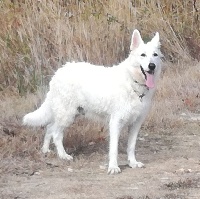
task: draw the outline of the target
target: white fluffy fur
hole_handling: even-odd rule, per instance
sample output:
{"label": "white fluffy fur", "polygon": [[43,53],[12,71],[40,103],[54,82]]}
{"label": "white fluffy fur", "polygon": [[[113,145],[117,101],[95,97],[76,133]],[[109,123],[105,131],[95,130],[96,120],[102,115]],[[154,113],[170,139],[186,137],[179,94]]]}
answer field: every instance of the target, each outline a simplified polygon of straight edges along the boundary
{"label": "white fluffy fur", "polygon": [[[130,54],[128,58],[117,66],[110,67],[96,66],[84,62],[76,63],[67,63],[55,73],[50,83],[50,89],[44,102],[39,109],[24,116],[23,121],[24,125],[37,126],[42,126],[47,125],[47,129],[42,150],[45,153],[49,151],[49,145],[52,137],[56,146],[59,158],[71,160],[73,158],[65,152],[63,145],[63,130],[70,125],[78,114],[83,113],[88,117],[93,119],[100,118],[108,121],[110,134],[109,160],[108,173],[114,174],[121,172],[117,162],[118,150],[118,142],[120,133],[123,127],[128,126],[129,134],[127,153],[130,167],[142,167],[143,163],[135,161],[135,149],[136,139],[140,128],[150,108],[152,98],[155,88],[149,89],[145,86],[145,76],[142,72],[140,67],[141,65],[146,74],[149,69],[149,64],[154,63],[156,67],[154,71],[155,81],[159,78],[161,67],[161,56],[159,38],[158,32],[151,41],[145,45],[138,30],[134,30],[131,41]],[[139,97],[144,93],[144,97]]]}

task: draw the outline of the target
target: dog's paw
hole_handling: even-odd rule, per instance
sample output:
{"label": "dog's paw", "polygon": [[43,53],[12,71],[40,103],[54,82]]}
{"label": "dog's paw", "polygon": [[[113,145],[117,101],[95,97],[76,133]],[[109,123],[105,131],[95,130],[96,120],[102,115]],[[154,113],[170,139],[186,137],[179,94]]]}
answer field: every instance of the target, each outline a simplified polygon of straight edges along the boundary
{"label": "dog's paw", "polygon": [[67,154],[68,153],[63,154],[61,155],[60,153],[59,157],[62,159],[67,160],[71,161],[69,160],[73,160],[73,157],[72,156]]}
{"label": "dog's paw", "polygon": [[144,168],[146,166],[141,162],[132,162],[134,163],[129,163],[129,166],[132,168]]}
{"label": "dog's paw", "polygon": [[41,149],[42,153],[45,153],[43,154],[48,153],[50,152],[50,149],[48,148],[42,147]]}
{"label": "dog's paw", "polygon": [[108,172],[106,173],[113,175],[113,174],[117,174],[121,172],[121,169],[117,166],[115,167],[110,167],[108,168]]}

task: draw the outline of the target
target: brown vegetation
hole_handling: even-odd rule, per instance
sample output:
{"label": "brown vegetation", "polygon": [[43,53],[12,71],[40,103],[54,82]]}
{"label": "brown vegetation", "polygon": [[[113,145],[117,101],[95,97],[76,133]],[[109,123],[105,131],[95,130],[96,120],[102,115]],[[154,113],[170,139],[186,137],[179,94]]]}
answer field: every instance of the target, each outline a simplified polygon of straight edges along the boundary
{"label": "brown vegetation", "polygon": [[0,90],[8,89],[19,93],[22,95],[29,91],[36,91],[38,87],[47,83],[51,74],[66,61],[76,60],[81,61],[88,61],[95,64],[112,65],[117,63],[125,58],[129,51],[130,36],[135,27],[140,30],[145,40],[148,40],[155,31],[160,32],[163,51],[167,60],[174,62],[182,60],[187,61],[191,58],[199,59],[200,27],[200,15],[199,10],[200,4],[197,0],[175,1],[171,0],[159,1],[150,0],[114,1],[97,0],[93,1],[60,1],[56,0],[50,1],[46,0],[38,1],[33,0],[21,1],[14,1],[4,0],[0,2],[1,9],[0,18],[0,68],[1,72],[0,77]]}

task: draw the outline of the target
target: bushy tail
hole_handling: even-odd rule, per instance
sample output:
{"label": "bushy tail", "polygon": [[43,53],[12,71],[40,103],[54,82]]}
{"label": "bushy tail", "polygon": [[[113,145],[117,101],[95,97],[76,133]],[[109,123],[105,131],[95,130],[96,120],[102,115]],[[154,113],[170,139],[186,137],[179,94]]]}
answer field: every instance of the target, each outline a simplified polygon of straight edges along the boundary
{"label": "bushy tail", "polygon": [[44,126],[51,122],[52,118],[52,111],[50,107],[50,105],[47,99],[46,99],[39,109],[36,110],[36,111],[29,113],[28,114],[24,116],[23,121],[23,125],[34,126]]}

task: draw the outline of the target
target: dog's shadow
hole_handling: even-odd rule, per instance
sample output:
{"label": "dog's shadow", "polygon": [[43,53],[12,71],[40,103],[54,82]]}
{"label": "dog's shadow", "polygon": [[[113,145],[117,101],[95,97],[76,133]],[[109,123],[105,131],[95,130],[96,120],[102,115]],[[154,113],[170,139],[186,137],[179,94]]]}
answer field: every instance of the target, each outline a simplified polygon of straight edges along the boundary
{"label": "dog's shadow", "polygon": [[122,173],[124,170],[131,169],[131,167],[127,164],[120,164],[119,167],[121,170]]}
{"label": "dog's shadow", "polygon": [[131,171],[141,169],[139,170],[144,169],[147,167],[144,166],[140,168],[136,167],[137,168],[132,168],[126,163],[124,164],[119,164],[119,168],[121,169],[121,173],[122,172],[126,170],[130,170]]}

